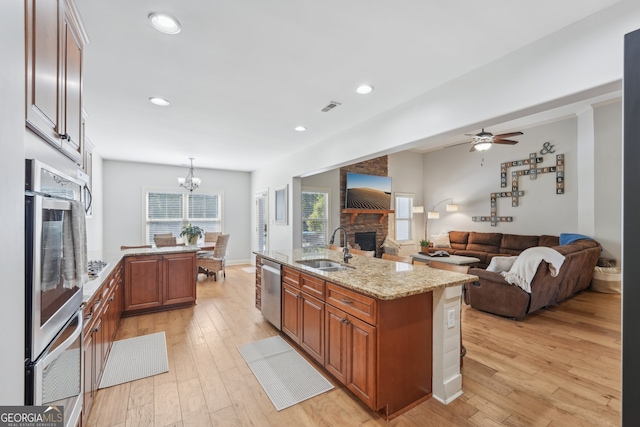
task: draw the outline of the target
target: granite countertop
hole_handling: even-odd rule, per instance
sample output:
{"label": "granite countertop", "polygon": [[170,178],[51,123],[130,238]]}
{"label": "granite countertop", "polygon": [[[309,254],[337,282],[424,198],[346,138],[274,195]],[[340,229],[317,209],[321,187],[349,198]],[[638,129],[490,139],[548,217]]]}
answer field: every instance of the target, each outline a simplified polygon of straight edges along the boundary
{"label": "granite countertop", "polygon": [[343,263],[342,252],[320,248],[306,248],[302,249],[257,251],[255,254],[271,260],[356,291],[383,300],[395,299],[471,282],[478,280],[477,276],[430,268],[423,265],[414,265],[381,259],[355,255],[349,260],[348,265],[356,268],[342,271],[328,272],[311,268],[295,262],[303,260],[326,259],[337,262]]}
{"label": "granite countertop", "polygon": [[101,260],[107,262],[108,264],[95,279],[90,280],[83,285],[83,305],[89,301],[102,285],[104,281],[114,270],[117,265],[124,257],[131,256],[157,255],[164,254],[176,254],[181,253],[196,252],[202,250],[197,246],[174,246],[176,247],[148,248],[137,248],[111,252],[95,251],[89,251],[87,255],[89,260]]}

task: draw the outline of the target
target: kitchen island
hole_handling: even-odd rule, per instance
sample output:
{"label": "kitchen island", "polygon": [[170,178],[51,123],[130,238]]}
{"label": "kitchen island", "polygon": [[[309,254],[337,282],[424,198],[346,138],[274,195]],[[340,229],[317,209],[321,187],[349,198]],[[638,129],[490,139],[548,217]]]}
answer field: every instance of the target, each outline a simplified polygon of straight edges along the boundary
{"label": "kitchen island", "polygon": [[[319,248],[257,251],[256,306],[260,308],[262,295],[260,267],[264,258],[282,265],[282,331],[368,406],[389,420],[431,397],[447,404],[462,394],[460,368],[460,298],[462,285],[478,279],[474,276],[356,255],[344,265],[342,252]],[[314,260],[324,260],[349,267],[331,271],[321,270],[307,265]]]}

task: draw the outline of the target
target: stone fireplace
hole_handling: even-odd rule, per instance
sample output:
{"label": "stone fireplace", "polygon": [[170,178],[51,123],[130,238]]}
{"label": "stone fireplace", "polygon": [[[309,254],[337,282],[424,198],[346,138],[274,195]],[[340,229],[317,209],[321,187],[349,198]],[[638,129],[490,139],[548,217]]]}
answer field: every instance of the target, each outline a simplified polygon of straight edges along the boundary
{"label": "stone fireplace", "polygon": [[[376,214],[360,214],[354,220],[349,213],[341,213],[340,225],[347,231],[349,244],[353,247],[356,243],[355,236],[360,233],[369,235],[368,238],[375,242],[375,247],[371,249],[366,249],[360,245],[363,250],[375,250],[378,257],[381,253],[380,247],[388,233],[388,217],[386,217],[380,222],[381,216]],[[347,173],[350,172],[381,176],[388,176],[388,160],[387,156],[383,156],[377,158],[340,168],[340,198],[342,207],[345,207],[346,187]]]}

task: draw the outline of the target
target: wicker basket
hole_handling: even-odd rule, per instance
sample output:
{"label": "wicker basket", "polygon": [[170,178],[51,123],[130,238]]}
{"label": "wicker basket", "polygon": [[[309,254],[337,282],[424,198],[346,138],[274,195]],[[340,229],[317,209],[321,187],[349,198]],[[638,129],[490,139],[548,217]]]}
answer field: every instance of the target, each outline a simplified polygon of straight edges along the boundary
{"label": "wicker basket", "polygon": [[598,292],[607,293],[621,293],[621,267],[595,267],[593,278],[591,284],[591,289]]}

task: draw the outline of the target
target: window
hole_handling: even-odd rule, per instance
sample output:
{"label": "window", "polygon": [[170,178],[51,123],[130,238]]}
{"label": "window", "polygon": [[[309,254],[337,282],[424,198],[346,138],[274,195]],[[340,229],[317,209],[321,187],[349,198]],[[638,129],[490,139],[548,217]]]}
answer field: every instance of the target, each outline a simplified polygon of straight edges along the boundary
{"label": "window", "polygon": [[399,193],[395,193],[395,222],[396,240],[400,242],[413,241],[413,194]]}
{"label": "window", "polygon": [[198,226],[208,232],[222,232],[221,209],[221,195],[213,193],[190,193],[163,191],[147,191],[146,198],[146,244],[153,244],[153,234],[170,233],[175,236],[179,237],[183,227],[190,223]]}
{"label": "window", "polygon": [[328,219],[329,192],[320,190],[312,191],[303,189],[302,194],[302,247],[321,246],[327,246],[328,242],[328,230],[329,226]]}

